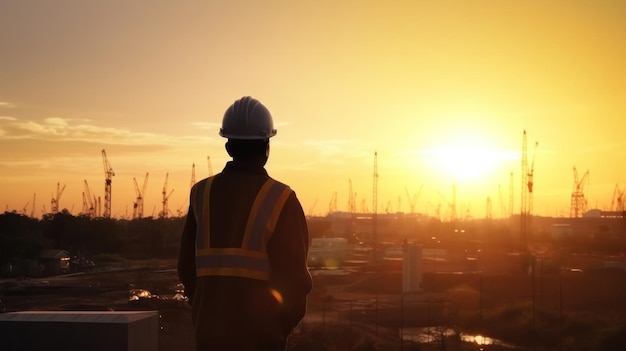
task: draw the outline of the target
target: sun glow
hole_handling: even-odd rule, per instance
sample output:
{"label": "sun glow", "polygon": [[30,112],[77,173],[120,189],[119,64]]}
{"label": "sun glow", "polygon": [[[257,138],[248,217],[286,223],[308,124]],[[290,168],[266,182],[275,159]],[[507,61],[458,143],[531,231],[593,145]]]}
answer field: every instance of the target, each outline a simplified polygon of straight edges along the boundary
{"label": "sun glow", "polygon": [[483,180],[491,174],[494,173],[501,163],[508,162],[517,157],[510,152],[500,149],[490,144],[489,139],[480,135],[465,133],[461,133],[447,139],[439,146],[426,150],[425,155],[425,160],[435,171],[443,176],[456,180],[463,181],[478,181]]}

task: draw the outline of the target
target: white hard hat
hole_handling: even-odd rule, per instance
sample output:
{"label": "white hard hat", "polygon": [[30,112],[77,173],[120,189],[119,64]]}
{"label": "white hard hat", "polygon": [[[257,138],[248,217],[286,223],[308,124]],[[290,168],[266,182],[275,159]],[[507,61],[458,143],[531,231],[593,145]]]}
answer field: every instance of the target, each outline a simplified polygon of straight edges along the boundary
{"label": "white hard hat", "polygon": [[220,136],[231,139],[249,140],[258,139],[267,139],[276,135],[277,131],[274,127],[272,117],[268,109],[259,101],[249,96],[245,96],[240,99],[235,101],[225,112],[219,134]]}

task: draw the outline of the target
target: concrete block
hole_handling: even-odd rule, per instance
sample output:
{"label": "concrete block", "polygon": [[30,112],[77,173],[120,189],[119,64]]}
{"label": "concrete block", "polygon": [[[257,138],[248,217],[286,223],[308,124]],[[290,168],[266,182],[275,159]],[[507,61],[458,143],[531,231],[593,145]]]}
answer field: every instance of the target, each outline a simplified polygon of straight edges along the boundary
{"label": "concrete block", "polygon": [[20,311],[0,314],[0,349],[10,351],[42,350],[49,351],[63,350],[124,351],[158,351],[159,316],[158,311]]}

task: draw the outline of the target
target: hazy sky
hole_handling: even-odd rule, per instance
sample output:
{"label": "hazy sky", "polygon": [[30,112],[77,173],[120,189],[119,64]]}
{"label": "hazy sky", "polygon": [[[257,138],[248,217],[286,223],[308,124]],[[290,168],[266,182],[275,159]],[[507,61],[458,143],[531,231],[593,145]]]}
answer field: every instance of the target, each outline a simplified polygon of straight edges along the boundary
{"label": "hazy sky", "polygon": [[58,183],[66,186],[59,205],[77,215],[81,210],[85,179],[93,195],[104,199],[104,174],[101,150],[105,149],[113,170],[113,216],[131,216],[135,194],[133,178],[141,185],[149,172],[144,215],[160,212],[165,175],[169,172],[169,209],[185,212],[194,162],[197,181],[208,175],[208,155],[214,172],[219,172],[228,159],[223,146],[225,140],[217,135],[223,112],[236,99],[248,94],[259,99],[271,110],[278,130],[267,167],[269,174],[295,189],[307,214],[325,215],[335,192],[338,210],[347,210],[350,182],[356,195],[357,210],[372,209],[374,152],[378,152],[378,212],[410,210],[408,198],[422,189],[414,210],[433,215],[439,205],[444,218],[456,183],[458,216],[485,217],[487,198],[491,197],[493,217],[501,217],[508,207],[511,171],[514,175],[514,213],[520,208],[522,132],[527,129],[529,163],[534,157],[534,213],[545,215],[569,215],[575,165],[580,178],[589,169],[585,193],[591,207],[609,209],[615,186],[626,188],[626,1],[368,1],[328,0],[306,1],[0,0],[0,206],[4,209],[31,212],[40,217],[44,206],[48,211]]}

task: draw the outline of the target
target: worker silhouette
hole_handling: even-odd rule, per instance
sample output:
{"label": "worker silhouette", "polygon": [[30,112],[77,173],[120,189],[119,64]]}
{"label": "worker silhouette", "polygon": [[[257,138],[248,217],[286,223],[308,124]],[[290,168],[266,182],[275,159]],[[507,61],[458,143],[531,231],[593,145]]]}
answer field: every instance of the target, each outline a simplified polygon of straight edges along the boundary
{"label": "worker silhouette", "polygon": [[251,97],[243,97],[232,104],[225,112],[219,134],[227,139],[226,150],[233,160],[226,163],[222,172],[200,181],[191,188],[190,205],[182,234],[178,265],[178,274],[192,307],[192,320],[195,330],[196,350],[285,350],[288,336],[305,315],[308,294],[312,287],[311,277],[307,267],[308,231],[304,213],[295,192],[286,185],[271,178],[264,167],[268,159],[270,147],[269,139],[276,135],[271,114],[261,102]]}

